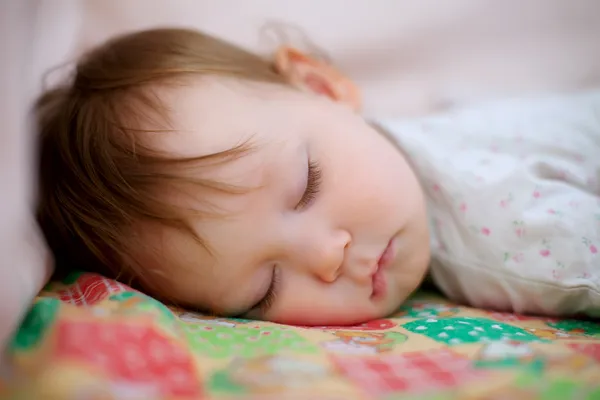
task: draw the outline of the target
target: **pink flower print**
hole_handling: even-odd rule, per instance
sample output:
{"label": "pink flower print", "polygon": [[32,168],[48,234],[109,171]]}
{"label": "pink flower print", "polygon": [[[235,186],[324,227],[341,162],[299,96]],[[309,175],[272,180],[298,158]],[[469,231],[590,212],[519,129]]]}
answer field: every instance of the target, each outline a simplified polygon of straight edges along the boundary
{"label": "pink flower print", "polygon": [[549,249],[541,249],[539,253],[542,257],[546,257],[550,256],[551,253]]}
{"label": "pink flower print", "polygon": [[432,188],[435,193],[439,193],[441,191],[441,187],[437,184],[434,184]]}
{"label": "pink flower print", "polygon": [[513,221],[514,231],[515,235],[520,238],[524,237],[526,232],[525,228],[524,223],[525,222],[521,221],[516,220],[518,221]]}
{"label": "pink flower print", "polygon": [[518,237],[523,237],[524,235],[524,229],[522,228],[517,228],[516,230],[515,228],[515,233],[517,236]]}
{"label": "pink flower print", "polygon": [[459,207],[460,211],[464,213],[467,211],[467,204],[463,202],[462,202]]}
{"label": "pink flower print", "polygon": [[481,229],[481,233],[486,236],[490,236],[491,232],[489,228],[485,227],[482,227]]}
{"label": "pink flower print", "polygon": [[545,248],[542,248],[539,252],[540,256],[545,257],[545,258],[550,256],[551,254],[550,246],[548,242],[548,240],[544,239],[542,241],[542,246]]}
{"label": "pink flower print", "polygon": [[591,274],[588,272],[584,272],[578,276],[576,277],[578,278],[589,279],[591,278]]}
{"label": "pink flower print", "polygon": [[447,252],[447,247],[445,243],[441,241],[438,244],[438,249],[443,252]]}
{"label": "pink flower print", "polygon": [[520,253],[513,255],[512,260],[516,263],[522,263],[524,261],[524,257],[523,253]]}
{"label": "pink flower print", "polygon": [[523,253],[518,253],[511,256],[511,254],[507,252],[505,252],[504,255],[504,262],[511,260],[515,263],[520,263],[524,261],[524,257]]}
{"label": "pink flower print", "polygon": [[561,277],[558,271],[556,270],[552,270],[552,277],[556,280],[560,280]]}
{"label": "pink flower print", "polygon": [[541,196],[541,194],[539,190],[537,189],[535,189],[533,193],[532,194],[532,195],[535,199],[539,199]]}
{"label": "pink flower print", "polygon": [[588,238],[584,237],[582,239],[583,244],[589,249],[590,253],[595,254],[599,253],[597,248]]}
{"label": "pink flower print", "polygon": [[501,199],[500,204],[499,202],[501,208],[506,208],[511,204],[513,200],[512,193],[509,193],[507,197],[503,199]]}
{"label": "pink flower print", "polygon": [[553,215],[560,217],[564,216],[563,215],[563,213],[561,211],[553,209],[549,209],[548,208],[547,213]]}

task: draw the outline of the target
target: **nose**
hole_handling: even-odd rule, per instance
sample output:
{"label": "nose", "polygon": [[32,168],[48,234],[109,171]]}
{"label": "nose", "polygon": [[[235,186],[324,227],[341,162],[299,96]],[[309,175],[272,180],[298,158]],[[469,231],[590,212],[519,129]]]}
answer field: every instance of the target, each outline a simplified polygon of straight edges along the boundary
{"label": "nose", "polygon": [[305,265],[309,272],[314,274],[323,281],[329,283],[334,282],[341,275],[346,251],[351,241],[351,236],[346,230],[336,230],[328,233],[326,237],[313,236],[308,239],[310,243],[301,255],[300,265]]}

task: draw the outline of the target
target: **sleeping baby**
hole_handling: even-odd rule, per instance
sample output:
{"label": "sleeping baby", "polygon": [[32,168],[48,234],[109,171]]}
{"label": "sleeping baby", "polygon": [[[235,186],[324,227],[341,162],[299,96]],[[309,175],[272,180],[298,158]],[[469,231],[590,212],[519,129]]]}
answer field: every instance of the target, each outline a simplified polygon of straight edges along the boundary
{"label": "sleeping baby", "polygon": [[361,99],[355,86],[334,68],[294,49],[284,47],[269,61],[208,35],[185,29],[156,29],[119,36],[90,52],[78,62],[72,80],[41,95],[36,107],[40,144],[38,219],[60,269],[79,268],[97,271],[137,286],[164,301],[218,315],[236,316],[302,325],[337,325],[358,323],[391,314],[430,274],[437,286],[452,299],[476,306],[527,313],[600,315],[600,93],[585,93],[563,98],[509,101],[417,120],[382,120],[366,122],[358,113]]}

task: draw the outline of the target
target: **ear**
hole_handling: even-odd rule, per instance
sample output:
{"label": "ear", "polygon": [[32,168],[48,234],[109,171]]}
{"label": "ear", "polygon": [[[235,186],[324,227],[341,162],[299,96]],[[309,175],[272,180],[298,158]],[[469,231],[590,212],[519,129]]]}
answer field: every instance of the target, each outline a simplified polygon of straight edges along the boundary
{"label": "ear", "polygon": [[275,58],[275,68],[282,75],[287,78],[290,83],[299,89],[309,91],[316,94],[326,96],[333,100],[350,106],[353,110],[359,111],[361,103],[360,94],[358,89],[353,82],[331,66],[315,59],[295,49],[288,47],[282,47],[277,52]]}

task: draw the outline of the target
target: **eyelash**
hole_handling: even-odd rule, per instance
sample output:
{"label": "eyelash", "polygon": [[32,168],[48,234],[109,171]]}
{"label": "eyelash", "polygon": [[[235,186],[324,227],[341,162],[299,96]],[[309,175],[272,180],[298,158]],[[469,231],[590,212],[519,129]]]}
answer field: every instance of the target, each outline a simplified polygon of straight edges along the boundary
{"label": "eyelash", "polygon": [[263,313],[267,311],[273,304],[277,294],[277,290],[279,283],[279,270],[277,266],[274,266],[273,271],[271,283],[264,297],[261,301],[256,308],[257,308]]}
{"label": "eyelash", "polygon": [[314,200],[317,194],[319,193],[322,179],[322,171],[318,162],[309,160],[308,169],[308,173],[307,184],[306,189],[300,201],[295,208],[297,210],[305,208],[311,204]]}
{"label": "eyelash", "polygon": [[[320,189],[322,177],[322,172],[320,166],[317,162],[309,160],[308,169],[307,185],[304,193],[300,201],[295,208],[297,210],[302,209],[310,205],[314,200]],[[273,271],[271,283],[264,297],[256,308],[260,310],[263,313],[267,311],[273,304],[277,295],[277,289],[279,285],[279,269],[275,264]]]}

